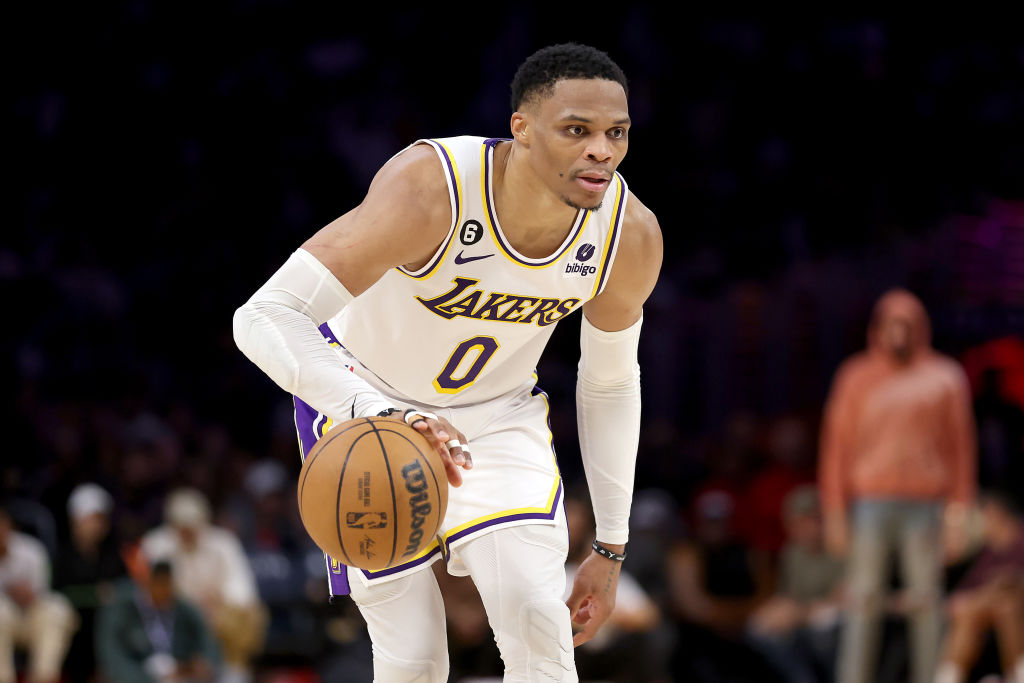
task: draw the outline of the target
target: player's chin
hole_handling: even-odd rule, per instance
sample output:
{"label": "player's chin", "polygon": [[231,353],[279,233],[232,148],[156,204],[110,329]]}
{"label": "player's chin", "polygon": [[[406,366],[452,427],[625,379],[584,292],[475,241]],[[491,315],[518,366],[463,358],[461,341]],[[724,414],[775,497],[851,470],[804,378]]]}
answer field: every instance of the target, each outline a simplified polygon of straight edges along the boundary
{"label": "player's chin", "polygon": [[597,194],[588,192],[583,195],[579,193],[575,193],[563,195],[562,200],[569,206],[578,210],[586,210],[597,211],[601,206],[604,199],[604,193]]}

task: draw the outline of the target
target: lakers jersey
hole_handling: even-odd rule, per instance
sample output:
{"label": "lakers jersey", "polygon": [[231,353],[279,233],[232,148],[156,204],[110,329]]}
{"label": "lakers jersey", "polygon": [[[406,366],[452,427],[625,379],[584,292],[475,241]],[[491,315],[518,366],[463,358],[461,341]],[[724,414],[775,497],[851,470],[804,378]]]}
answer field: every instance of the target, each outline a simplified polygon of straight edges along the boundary
{"label": "lakers jersey", "polygon": [[489,400],[528,384],[556,323],[602,291],[607,282],[616,253],[628,192],[624,179],[616,173],[598,210],[579,210],[563,243],[549,256],[531,259],[517,252],[503,232],[494,206],[493,169],[494,149],[501,140],[465,136],[416,142],[433,146],[445,170],[453,220],[447,236],[426,264],[416,272],[400,267],[390,270],[376,283],[352,301],[327,325],[333,335],[370,373],[416,404],[454,407]]}

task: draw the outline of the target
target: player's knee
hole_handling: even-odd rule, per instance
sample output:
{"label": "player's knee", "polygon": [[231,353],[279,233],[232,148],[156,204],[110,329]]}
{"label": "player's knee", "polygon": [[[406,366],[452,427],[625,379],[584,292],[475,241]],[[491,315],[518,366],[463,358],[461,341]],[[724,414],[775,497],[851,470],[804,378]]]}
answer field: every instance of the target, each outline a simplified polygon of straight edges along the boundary
{"label": "player's knee", "polygon": [[373,658],[375,683],[444,683],[448,680],[449,670],[449,663],[446,651],[434,659],[399,659],[385,654],[374,648]]}
{"label": "player's knee", "polygon": [[568,681],[576,681],[572,637],[568,607],[559,600],[548,599],[524,603],[520,611],[520,625],[521,637],[528,653],[528,661],[531,674],[538,674],[537,678],[541,680]]}

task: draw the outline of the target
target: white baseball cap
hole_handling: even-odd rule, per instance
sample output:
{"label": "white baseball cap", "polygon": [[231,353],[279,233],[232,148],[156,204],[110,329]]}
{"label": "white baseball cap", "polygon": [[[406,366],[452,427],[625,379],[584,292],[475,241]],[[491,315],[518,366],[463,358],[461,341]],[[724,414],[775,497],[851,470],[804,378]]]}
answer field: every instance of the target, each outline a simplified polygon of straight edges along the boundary
{"label": "white baseball cap", "polygon": [[180,488],[171,492],[167,497],[164,511],[165,521],[172,525],[191,528],[202,527],[209,523],[211,516],[209,502],[201,492],[193,488]]}
{"label": "white baseball cap", "polygon": [[113,500],[109,493],[99,485],[90,482],[76,486],[70,495],[67,504],[69,516],[73,519],[79,519],[97,513],[108,514],[113,506]]}

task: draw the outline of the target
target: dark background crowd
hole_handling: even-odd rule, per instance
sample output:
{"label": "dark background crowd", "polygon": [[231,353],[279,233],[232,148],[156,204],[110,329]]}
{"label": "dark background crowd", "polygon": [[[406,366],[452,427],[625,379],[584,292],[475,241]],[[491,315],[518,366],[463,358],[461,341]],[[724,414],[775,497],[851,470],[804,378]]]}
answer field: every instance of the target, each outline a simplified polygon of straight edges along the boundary
{"label": "dark background crowd", "polygon": [[[687,643],[711,643],[692,656],[712,660],[692,680],[765,680],[771,659],[744,634],[777,587],[782,550],[801,515],[814,515],[816,503],[802,484],[816,483],[821,410],[840,361],[864,347],[871,308],[894,285],[914,291],[930,314],[934,348],[959,360],[970,383],[980,488],[1024,491],[1024,42],[1015,22],[952,17],[736,20],[637,5],[610,10],[523,6],[465,26],[426,7],[362,22],[343,4],[311,10],[272,0],[241,0],[203,5],[132,0],[58,9],[37,3],[18,6],[8,89],[13,119],[7,142],[13,215],[0,240],[0,286],[7,322],[0,340],[4,434],[0,487],[16,524],[41,539],[54,561],[69,540],[68,496],[82,482],[95,482],[111,494],[111,534],[131,570],[130,549],[165,520],[166,494],[179,487],[195,488],[210,501],[210,521],[238,536],[267,615],[265,643],[253,666],[259,680],[357,680],[368,664],[368,645],[358,615],[347,600],[327,601],[322,559],[298,522],[293,485],[300,467],[290,400],[236,350],[231,337],[231,314],[307,236],[357,203],[378,166],[417,137],[508,134],[508,84],[520,60],[542,45],[573,39],[606,49],[630,77],[631,146],[621,170],[635,193],[657,213],[665,236],[665,267],[646,312],[641,352],[644,412],[629,570],[637,583],[635,611],[614,636],[651,652],[652,671],[614,674],[614,680],[669,680]],[[562,322],[538,371],[552,404],[551,421],[562,472],[572,488],[582,484],[573,404],[578,320]],[[471,589],[447,581],[454,674],[494,675],[501,670]],[[893,608],[880,667],[898,681],[908,665],[899,608]],[[712,547],[719,564],[702,603],[685,579],[695,553]],[[971,562],[968,554],[948,566],[950,588]]]}

